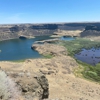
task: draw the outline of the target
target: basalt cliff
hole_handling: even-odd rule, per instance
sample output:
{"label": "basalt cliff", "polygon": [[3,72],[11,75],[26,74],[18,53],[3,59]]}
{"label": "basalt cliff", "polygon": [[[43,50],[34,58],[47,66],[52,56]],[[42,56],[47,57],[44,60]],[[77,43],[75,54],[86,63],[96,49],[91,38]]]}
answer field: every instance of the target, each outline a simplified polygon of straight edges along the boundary
{"label": "basalt cliff", "polygon": [[85,38],[90,38],[92,40],[99,40],[100,38],[100,25],[88,25],[90,26],[86,26],[84,31],[82,33],[81,31],[80,37]]}
{"label": "basalt cliff", "polygon": [[[55,35],[59,34],[58,35],[62,33],[63,35],[74,36],[79,36],[79,33],[81,33],[80,31],[75,33],[73,32],[79,30],[83,31],[87,25],[91,25],[93,23],[63,23],[57,24],[59,23],[55,23],[53,24],[13,24],[9,25],[11,24],[5,25],[7,24],[3,25],[0,25],[0,41],[4,40],[13,39],[21,37],[31,38],[35,36],[48,35]],[[94,24],[96,24],[95,22]]]}

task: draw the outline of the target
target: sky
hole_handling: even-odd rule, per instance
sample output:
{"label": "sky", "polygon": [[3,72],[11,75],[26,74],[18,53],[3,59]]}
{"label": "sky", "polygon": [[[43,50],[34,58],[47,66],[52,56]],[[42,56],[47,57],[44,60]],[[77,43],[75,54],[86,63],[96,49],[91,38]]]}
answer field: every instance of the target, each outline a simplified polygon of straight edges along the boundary
{"label": "sky", "polygon": [[0,24],[7,24],[24,23],[57,23],[74,22],[96,22],[100,21],[100,0],[0,0]]}

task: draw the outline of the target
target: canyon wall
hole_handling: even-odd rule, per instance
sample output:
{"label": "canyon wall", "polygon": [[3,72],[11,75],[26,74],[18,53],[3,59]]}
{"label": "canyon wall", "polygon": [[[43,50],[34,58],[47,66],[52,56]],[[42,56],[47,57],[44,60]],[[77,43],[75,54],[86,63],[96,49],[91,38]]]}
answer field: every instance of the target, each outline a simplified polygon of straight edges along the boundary
{"label": "canyon wall", "polygon": [[85,27],[88,26],[93,25],[99,27],[100,25],[100,23],[59,23],[61,24],[55,23],[56,24],[51,23],[53,24],[10,24],[0,25],[0,41],[5,40],[19,38],[20,36],[24,36],[30,38],[34,37],[35,36],[47,35],[51,35],[60,30],[70,31],[73,30],[73,31],[77,30],[81,30],[81,31],[85,30]]}

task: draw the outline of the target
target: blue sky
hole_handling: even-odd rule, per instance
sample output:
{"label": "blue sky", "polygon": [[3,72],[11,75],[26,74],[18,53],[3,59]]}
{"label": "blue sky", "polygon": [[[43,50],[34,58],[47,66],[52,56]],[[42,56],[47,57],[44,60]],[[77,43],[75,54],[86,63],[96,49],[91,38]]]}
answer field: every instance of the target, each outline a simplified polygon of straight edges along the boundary
{"label": "blue sky", "polygon": [[21,23],[47,23],[64,22],[81,22],[100,21],[100,0],[0,0],[0,24]]}

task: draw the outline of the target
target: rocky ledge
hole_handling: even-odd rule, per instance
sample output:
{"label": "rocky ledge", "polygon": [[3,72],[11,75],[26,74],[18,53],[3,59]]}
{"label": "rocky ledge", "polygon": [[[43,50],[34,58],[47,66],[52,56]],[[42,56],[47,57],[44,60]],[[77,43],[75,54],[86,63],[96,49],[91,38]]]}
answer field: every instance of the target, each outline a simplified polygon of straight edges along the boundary
{"label": "rocky ledge", "polygon": [[58,42],[60,40],[57,38],[55,39],[50,39],[39,41],[35,41],[34,44],[38,44],[51,43]]}
{"label": "rocky ledge", "polygon": [[1,92],[0,93],[0,98],[3,100],[34,100],[34,99],[38,100],[45,99],[49,97],[49,86],[47,78],[42,73],[36,72],[32,73],[27,71],[14,71],[10,72],[9,70],[7,71],[0,70],[0,85],[4,87],[0,87],[0,91],[3,91]]}
{"label": "rocky ledge", "polygon": [[43,44],[33,44],[31,48],[39,52],[40,54],[45,55],[49,55],[49,54],[53,56],[56,56],[67,55],[67,50],[62,46],[57,45],[53,44],[45,43]]}
{"label": "rocky ledge", "polygon": [[88,38],[92,40],[100,40],[100,26],[99,26],[89,25],[91,26],[86,26],[84,31],[82,33],[81,31],[80,37],[84,38]]}

